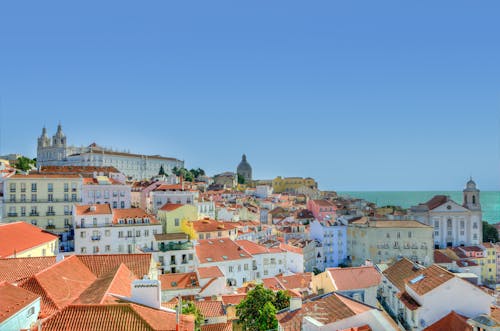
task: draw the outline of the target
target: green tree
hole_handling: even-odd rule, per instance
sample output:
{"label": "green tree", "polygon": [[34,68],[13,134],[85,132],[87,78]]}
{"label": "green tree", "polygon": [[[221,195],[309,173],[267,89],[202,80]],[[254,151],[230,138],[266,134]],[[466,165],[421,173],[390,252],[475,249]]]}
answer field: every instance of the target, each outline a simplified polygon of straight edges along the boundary
{"label": "green tree", "polygon": [[162,176],[160,175],[165,175],[165,171],[164,170],[163,165],[161,165],[159,172],[158,176],[159,175]]}
{"label": "green tree", "polygon": [[269,289],[264,288],[262,284],[258,284],[255,288],[248,292],[244,300],[240,302],[240,304],[236,306],[236,313],[241,324],[244,330],[249,331],[272,330],[278,327],[276,316],[277,311],[289,306],[289,297],[287,293],[283,291],[279,291],[275,293]]}
{"label": "green tree", "polygon": [[289,307],[290,299],[290,295],[286,292],[281,290],[275,293],[275,298],[273,302],[273,304],[278,311],[283,309]]}
{"label": "green tree", "polygon": [[499,241],[499,237],[497,229],[492,225],[484,221],[482,222],[483,226],[483,242],[491,242],[495,243]]}
{"label": "green tree", "polygon": [[237,178],[238,184],[245,184],[245,179],[241,174],[237,174]]}
{"label": "green tree", "polygon": [[273,304],[270,302],[266,302],[263,307],[259,310],[259,315],[257,319],[258,330],[277,330],[278,328],[278,322],[276,316],[277,311]]}
{"label": "green tree", "polygon": [[176,167],[175,166],[172,170],[172,173],[177,176],[180,176],[181,175],[181,171],[179,170],[182,170]]}
{"label": "green tree", "polygon": [[186,301],[188,302],[183,302],[182,307],[182,314],[190,315],[194,315],[195,319],[195,330],[198,331],[201,329],[201,325],[204,321],[204,317],[196,305],[191,301]]}
{"label": "green tree", "polygon": [[29,158],[22,156],[17,159],[15,164],[14,167],[19,170],[23,171],[27,171],[31,169],[31,167],[36,165],[36,161],[33,160]]}

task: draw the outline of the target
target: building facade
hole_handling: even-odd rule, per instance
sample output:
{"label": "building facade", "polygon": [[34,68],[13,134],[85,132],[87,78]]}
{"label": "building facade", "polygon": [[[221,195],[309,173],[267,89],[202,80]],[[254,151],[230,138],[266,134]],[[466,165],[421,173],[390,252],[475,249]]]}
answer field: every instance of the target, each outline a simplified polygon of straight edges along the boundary
{"label": "building facade", "polygon": [[310,235],[311,239],[317,240],[321,245],[323,249],[323,255],[324,261],[323,268],[336,267],[345,262],[348,254],[347,243],[347,227],[343,225],[337,225],[331,221],[320,222],[317,219],[310,224]]}
{"label": "building facade", "polygon": [[184,166],[184,162],[178,159],[156,155],[144,155],[113,151],[113,150],[101,147],[94,143],[86,147],[68,146],[65,134],[63,132],[60,123],[56,133],[51,139],[47,136],[47,132],[44,127],[41,135],[38,139],[37,150],[37,166],[41,167],[49,165],[61,166],[65,165],[78,166],[113,166],[118,169],[129,178],[138,180],[143,179],[148,179],[159,174],[161,168],[163,167],[165,174],[171,175],[174,167],[180,168]]}
{"label": "building facade", "polygon": [[279,176],[272,180],[272,187],[274,193],[280,193],[287,192],[294,193],[298,189],[302,187],[307,187],[313,189],[317,189],[317,184],[315,180],[311,178],[291,177],[287,177],[283,178]]}

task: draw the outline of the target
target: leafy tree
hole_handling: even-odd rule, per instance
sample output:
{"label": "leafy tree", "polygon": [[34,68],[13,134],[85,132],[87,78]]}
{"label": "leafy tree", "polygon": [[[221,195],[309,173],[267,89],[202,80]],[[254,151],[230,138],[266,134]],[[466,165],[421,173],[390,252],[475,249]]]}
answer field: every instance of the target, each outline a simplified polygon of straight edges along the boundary
{"label": "leafy tree", "polygon": [[159,175],[165,175],[165,172],[162,164],[159,171]]}
{"label": "leafy tree", "polygon": [[277,311],[273,304],[270,302],[266,302],[263,307],[259,310],[259,315],[257,319],[258,330],[277,330],[278,328],[278,322],[276,316]]}
{"label": "leafy tree", "polygon": [[180,176],[181,174],[180,169],[176,167],[175,166],[172,170],[172,173],[177,176]]}
{"label": "leafy tree", "polygon": [[275,293],[269,289],[264,288],[262,284],[258,284],[255,288],[248,292],[244,300],[240,302],[240,304],[236,306],[236,313],[243,328],[243,330],[252,331],[268,330],[277,329],[278,324],[275,314],[276,316],[277,311],[289,306],[289,297],[287,293],[282,291],[279,291]]}
{"label": "leafy tree", "polygon": [[197,169],[199,176],[204,176],[206,174],[204,170],[200,168],[197,168]]}
{"label": "leafy tree", "polygon": [[186,301],[188,302],[183,302],[182,307],[182,314],[190,315],[194,315],[195,319],[195,331],[199,331],[201,327],[201,325],[204,321],[204,317],[200,311],[192,301]]}
{"label": "leafy tree", "polygon": [[285,308],[289,307],[290,297],[290,295],[286,292],[281,290],[275,293],[275,298],[273,302],[273,304],[278,311]]}
{"label": "leafy tree", "polygon": [[17,159],[15,164],[14,167],[19,170],[23,171],[27,171],[31,169],[31,167],[36,165],[36,161],[33,160],[29,158],[22,156]]}
{"label": "leafy tree", "polygon": [[245,184],[245,179],[241,174],[237,174],[237,178],[238,184]]}
{"label": "leafy tree", "polygon": [[484,221],[483,222],[483,242],[493,242],[495,243],[499,241],[499,237],[497,229],[492,225]]}

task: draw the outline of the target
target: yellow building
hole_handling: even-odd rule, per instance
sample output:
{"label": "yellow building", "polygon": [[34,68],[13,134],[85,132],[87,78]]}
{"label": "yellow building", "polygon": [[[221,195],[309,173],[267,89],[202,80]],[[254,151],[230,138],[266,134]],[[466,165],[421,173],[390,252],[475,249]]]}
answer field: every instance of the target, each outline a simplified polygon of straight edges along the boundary
{"label": "yellow building", "polygon": [[24,221],[55,233],[59,233],[67,231],[72,227],[72,220],[71,216],[73,204],[81,202],[82,180],[81,175],[43,174],[20,175],[18,174],[6,179],[4,186],[4,197],[3,220],[5,222]]}
{"label": "yellow building", "polygon": [[0,227],[0,253],[0,258],[11,258],[32,257],[55,256],[58,251],[58,236],[44,231],[37,227],[24,222],[13,222],[15,223],[1,224]]}
{"label": "yellow building", "polygon": [[238,229],[234,222],[223,222],[207,218],[195,221],[183,221],[181,226],[184,233],[188,234],[191,240],[204,239],[229,238],[232,240],[236,239],[238,233]]}
{"label": "yellow building", "polygon": [[182,222],[187,221],[196,220],[198,217],[198,211],[196,206],[189,204],[173,204],[169,203],[160,208],[157,213],[157,218],[161,221],[162,225],[162,229],[163,233],[180,233],[184,232],[182,229]]}
{"label": "yellow building", "polygon": [[307,188],[316,189],[317,188],[317,184],[315,180],[311,178],[291,177],[287,177],[283,178],[279,176],[272,180],[273,193],[277,193],[290,192],[295,192],[297,189],[305,187]]}
{"label": "yellow building", "polygon": [[360,219],[350,223],[347,229],[348,247],[348,255],[353,266],[360,266],[368,259],[375,263],[389,263],[395,261],[399,258],[403,257],[427,265],[433,264],[433,227],[424,224],[413,220],[398,221],[386,220],[371,220],[364,217]]}
{"label": "yellow building", "polygon": [[460,253],[464,254],[463,257],[464,257],[480,266],[481,266],[481,277],[483,283],[495,283],[496,281],[497,270],[496,255],[496,248],[493,244],[484,242],[482,246],[473,246],[457,247],[456,250]]}

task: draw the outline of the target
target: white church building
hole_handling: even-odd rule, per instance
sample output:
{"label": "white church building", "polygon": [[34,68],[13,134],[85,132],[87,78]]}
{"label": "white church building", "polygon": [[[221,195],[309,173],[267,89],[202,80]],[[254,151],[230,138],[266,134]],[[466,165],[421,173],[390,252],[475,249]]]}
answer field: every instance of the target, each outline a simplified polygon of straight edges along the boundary
{"label": "white church building", "polygon": [[471,179],[467,182],[466,187],[463,191],[463,203],[461,205],[452,200],[449,196],[441,195],[437,195],[428,201],[412,207],[409,212],[409,217],[426,224],[434,227],[434,242],[435,248],[478,245],[482,243],[482,214],[480,200],[480,191],[478,190],[474,181]]}
{"label": "white church building", "polygon": [[148,179],[159,174],[161,167],[167,175],[171,174],[174,167],[180,168],[184,166],[184,162],[175,158],[165,157],[157,155],[145,155],[114,151],[108,148],[104,148],[94,143],[86,147],[68,146],[61,125],[59,124],[55,135],[50,139],[47,135],[46,127],[44,127],[41,135],[38,139],[37,150],[37,167],[50,166],[112,166],[116,168],[130,179],[137,180]]}

